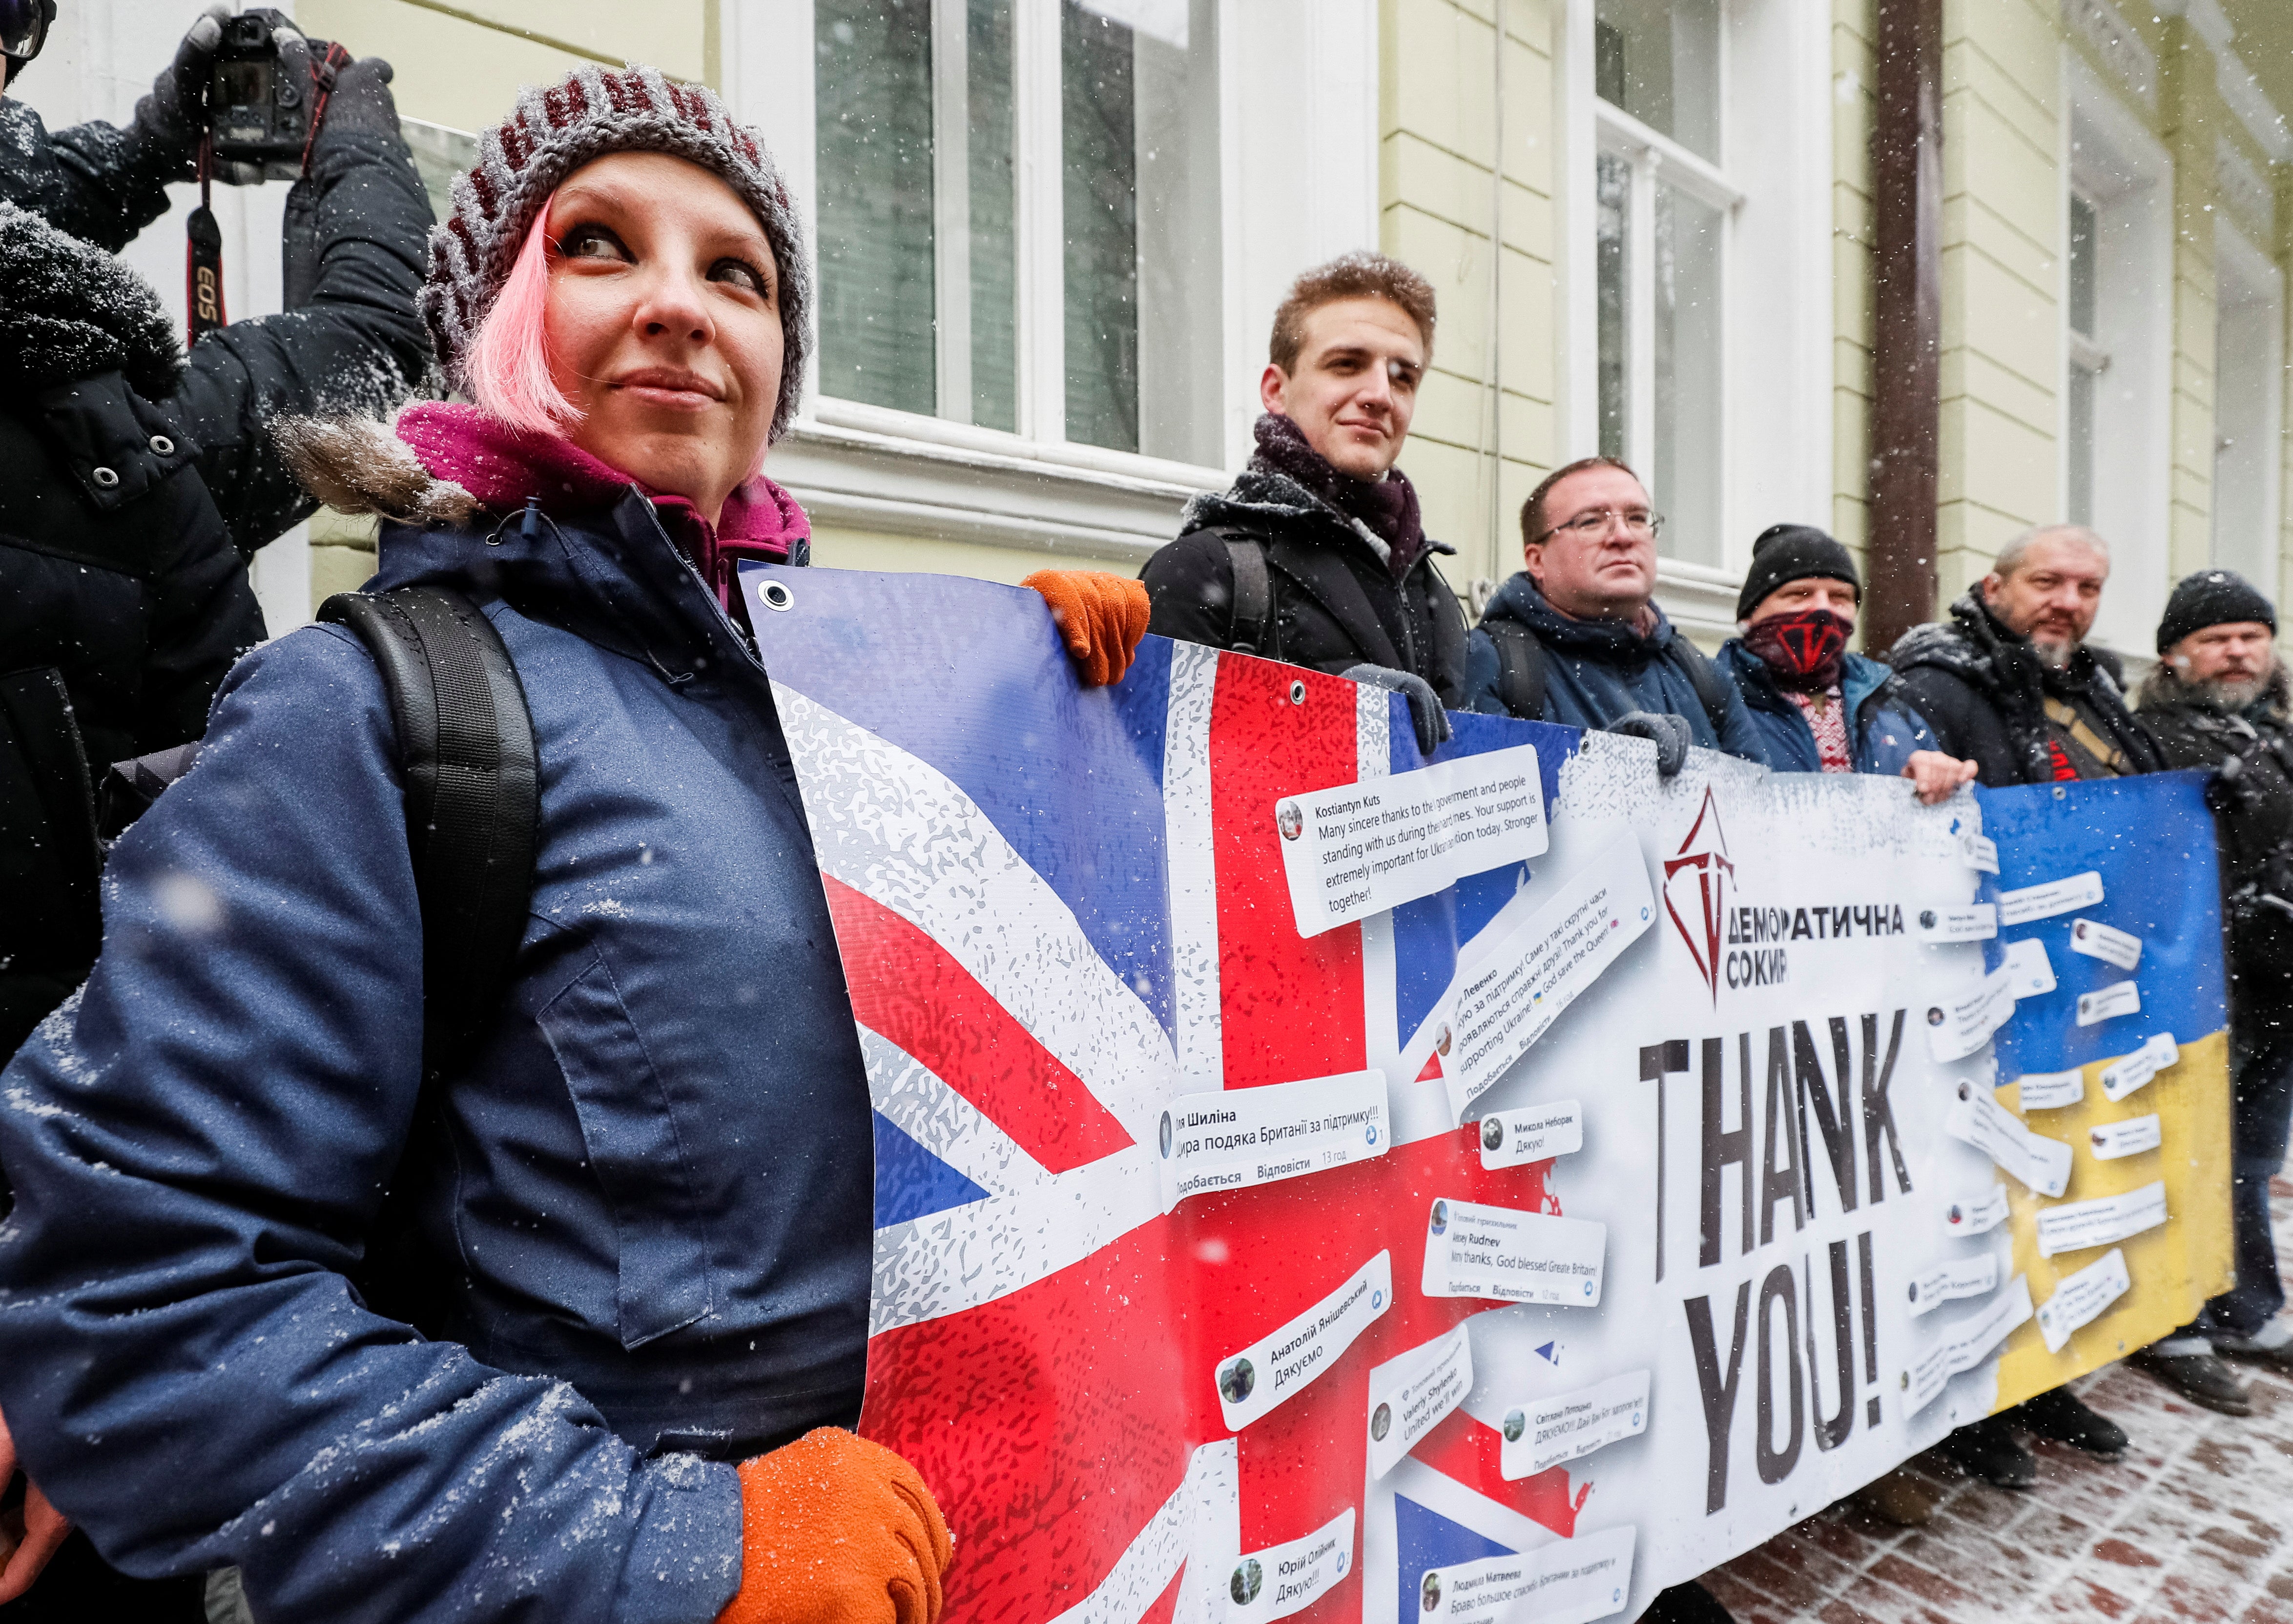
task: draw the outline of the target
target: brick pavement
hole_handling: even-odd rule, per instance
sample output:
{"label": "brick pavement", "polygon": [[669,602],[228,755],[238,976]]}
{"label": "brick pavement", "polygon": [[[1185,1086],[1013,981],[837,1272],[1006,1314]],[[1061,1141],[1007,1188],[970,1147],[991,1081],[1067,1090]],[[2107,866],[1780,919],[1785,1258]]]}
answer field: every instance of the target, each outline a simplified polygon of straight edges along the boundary
{"label": "brick pavement", "polygon": [[[2007,1620],[2119,1624],[2293,1624],[2293,1379],[2237,1364],[2254,1395],[2255,1415],[2240,1420],[2183,1402],[2151,1378],[2120,1364],[2076,1384],[2076,1391],[2128,1430],[2134,1445],[2118,1463],[2103,1463],[2062,1446],[2034,1441],[2041,1480],[2030,1491],[2001,1491],[1970,1478],[1931,1453],[1911,1464],[1940,1486],[1944,1497],[1926,1529],[1893,1529],[1843,1501],[1706,1576],[1706,1584],[1743,1624],[2001,1624]],[[2281,1266],[2293,1265],[2293,1184],[2280,1176],[2272,1188]]]}

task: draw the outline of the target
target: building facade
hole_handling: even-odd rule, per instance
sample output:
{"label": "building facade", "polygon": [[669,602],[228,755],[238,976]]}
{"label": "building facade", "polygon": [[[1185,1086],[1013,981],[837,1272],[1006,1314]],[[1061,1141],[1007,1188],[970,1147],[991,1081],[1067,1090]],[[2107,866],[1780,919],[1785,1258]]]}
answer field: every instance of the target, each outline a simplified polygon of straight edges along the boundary
{"label": "building facade", "polygon": [[[1875,536],[1874,436],[1900,384],[1880,374],[1881,209],[1871,157],[1887,9],[1924,9],[1940,40],[1933,70],[1940,384],[1932,388],[1933,607],[1958,594],[2017,529],[2061,518],[2092,523],[2115,549],[2099,640],[2142,658],[2171,581],[2209,562],[2238,568],[2277,596],[2287,584],[2286,376],[2293,12],[2280,0],[299,0],[307,31],[391,60],[409,135],[435,192],[518,88],[581,61],[642,61],[714,85],[768,135],[809,218],[817,262],[819,341],[800,421],[768,465],[813,513],[819,564],[1017,578],[1049,562],[1136,572],[1195,491],[1221,486],[1247,455],[1270,313],[1292,275],[1342,250],[1373,245],[1417,266],[1439,291],[1439,334],[1404,466],[1420,488],[1430,532],[1458,547],[1451,584],[1475,602],[1519,563],[1519,506],[1545,470],[1598,449],[1633,462],[1667,518],[1660,600],[1704,640],[1725,636],[1753,537],[1778,520],[1820,522],[1860,549]],[[188,0],[65,0],[56,43],[18,87],[53,123],[125,115],[194,11]],[[370,534],[325,515],[263,554],[258,578],[275,629],[367,573]],[[234,315],[276,303],[277,185],[227,200]],[[169,215],[129,253],[180,303],[180,215]]]}

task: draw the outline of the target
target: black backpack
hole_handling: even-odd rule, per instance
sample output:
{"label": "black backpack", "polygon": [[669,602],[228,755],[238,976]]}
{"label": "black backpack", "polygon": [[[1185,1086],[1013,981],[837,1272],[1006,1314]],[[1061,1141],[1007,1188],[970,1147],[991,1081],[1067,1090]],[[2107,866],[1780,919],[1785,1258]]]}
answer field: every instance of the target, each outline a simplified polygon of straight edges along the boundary
{"label": "black backpack", "polygon": [[[539,818],[537,751],[531,715],[514,665],[496,630],[470,599],[450,588],[415,585],[383,594],[345,593],[327,599],[317,618],[354,631],[373,658],[390,700],[404,784],[408,835],[420,901],[424,963],[424,1071],[426,1087],[468,1050],[504,992],[529,909]],[[104,783],[104,829],[114,836],[190,769],[199,752],[195,744],[114,764]]]}
{"label": "black backpack", "polygon": [[[1516,620],[1484,618],[1479,625],[1495,649],[1499,662],[1498,694],[1513,716],[1543,720],[1546,694],[1546,650],[1529,628]],[[1716,738],[1725,738],[1726,695],[1722,680],[1707,658],[1684,635],[1675,635],[1669,652],[1695,691]]]}

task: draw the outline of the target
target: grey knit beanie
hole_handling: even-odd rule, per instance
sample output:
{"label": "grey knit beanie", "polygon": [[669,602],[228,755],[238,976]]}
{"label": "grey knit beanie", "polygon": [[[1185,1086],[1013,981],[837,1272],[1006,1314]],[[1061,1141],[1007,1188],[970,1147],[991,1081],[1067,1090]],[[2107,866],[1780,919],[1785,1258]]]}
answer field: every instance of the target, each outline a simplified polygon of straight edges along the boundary
{"label": "grey knit beanie", "polygon": [[778,440],[793,415],[801,392],[808,347],[809,275],[801,231],[785,185],[758,136],[733,121],[716,93],[704,86],[671,81],[650,66],[612,70],[592,66],[577,69],[550,88],[523,88],[508,118],[481,135],[475,166],[453,180],[450,216],[433,230],[420,306],[449,384],[466,389],[465,365],[470,347],[515,262],[531,226],[553,192],[575,170],[601,156],[621,151],[660,151],[695,163],[721,177],[757,214],[776,258],[784,343],[781,384],[769,438]]}

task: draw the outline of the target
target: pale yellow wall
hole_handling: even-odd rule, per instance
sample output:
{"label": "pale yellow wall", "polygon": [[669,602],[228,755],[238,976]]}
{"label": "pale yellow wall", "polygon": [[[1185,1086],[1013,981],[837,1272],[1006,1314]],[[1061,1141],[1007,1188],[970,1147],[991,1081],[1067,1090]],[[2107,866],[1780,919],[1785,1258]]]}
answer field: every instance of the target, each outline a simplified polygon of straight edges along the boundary
{"label": "pale yellow wall", "polygon": [[[1381,0],[1381,246],[1434,282],[1439,315],[1437,347],[1402,465],[1419,490],[1429,533],[1460,548],[1446,571],[1460,592],[1476,577],[1501,579],[1519,567],[1516,513],[1552,463],[1556,442],[1555,221],[1552,158],[1555,148],[1552,53],[1557,0],[1503,0],[1503,261],[1498,332],[1502,407],[1491,424],[1489,295],[1494,191],[1496,12],[1490,0]],[[1491,539],[1491,477],[1496,470],[1495,541]]]}
{"label": "pale yellow wall", "polygon": [[2169,547],[2169,578],[2175,579],[2211,562],[2211,490],[2214,467],[2217,280],[2216,265],[2216,133],[2237,123],[2217,99],[2215,56],[2184,18],[2167,20],[2161,57],[2160,133],[2174,165],[2174,338]]}

